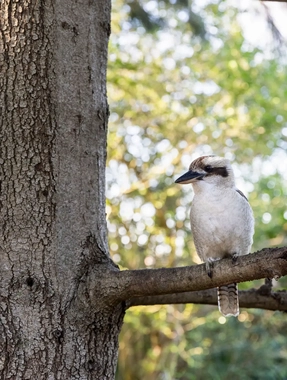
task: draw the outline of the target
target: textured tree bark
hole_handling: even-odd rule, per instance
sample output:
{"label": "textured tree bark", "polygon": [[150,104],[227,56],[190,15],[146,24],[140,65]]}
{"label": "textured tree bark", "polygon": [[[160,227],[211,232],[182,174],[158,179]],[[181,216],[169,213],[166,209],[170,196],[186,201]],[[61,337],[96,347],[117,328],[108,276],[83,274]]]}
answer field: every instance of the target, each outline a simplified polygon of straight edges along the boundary
{"label": "textured tree bark", "polygon": [[[214,262],[212,279],[207,275],[206,266],[205,264],[189,266],[190,267],[164,268],[152,269],[130,270],[115,273],[113,279],[118,288],[118,296],[123,300],[127,300],[134,297],[157,296],[208,289],[235,282],[237,283],[264,278],[277,279],[287,274],[287,247],[282,247],[278,248],[267,248],[255,253],[238,257],[235,262],[231,259],[224,259]],[[168,303],[172,303],[173,295]]]}
{"label": "textured tree bark", "polygon": [[[126,302],[127,308],[140,305],[179,304],[184,304],[189,303],[209,305],[218,305],[218,298],[216,289],[204,290],[191,292],[177,293],[159,296],[135,297]],[[281,291],[266,293],[262,292],[262,287],[258,289],[250,289],[246,291],[239,291],[239,300],[240,308],[256,308],[270,310],[287,311],[287,293],[285,290]]]}
{"label": "textured tree bark", "polygon": [[[0,105],[1,128],[0,135],[1,159],[0,220],[1,226],[0,249],[1,270],[0,283],[0,379],[113,379],[117,357],[118,336],[124,314],[124,305],[109,298],[109,288],[97,288],[97,273],[118,271],[110,260],[106,240],[105,201],[105,169],[108,108],[106,96],[106,74],[107,48],[110,29],[110,2],[106,0],[71,2],[66,0],[46,1],[33,0],[17,1],[3,0],[1,4]],[[90,298],[89,285],[91,281],[98,294]]]}
{"label": "textured tree bark", "polygon": [[126,307],[126,300],[136,297],[170,295],[165,301],[172,302],[175,293],[204,289],[235,281],[251,280],[255,278],[281,276],[287,273],[286,248],[240,258],[235,264],[225,259],[215,264],[213,279],[206,276],[204,265],[193,267],[120,272],[110,259],[107,244],[105,213],[105,170],[108,109],[106,94],[106,76],[107,48],[110,31],[110,2],[106,0],[85,0],[73,2],[66,0],[25,0],[21,1],[2,0],[0,6],[0,109],[0,221],[1,225],[0,248],[0,379],[113,379],[117,360],[118,338]]}

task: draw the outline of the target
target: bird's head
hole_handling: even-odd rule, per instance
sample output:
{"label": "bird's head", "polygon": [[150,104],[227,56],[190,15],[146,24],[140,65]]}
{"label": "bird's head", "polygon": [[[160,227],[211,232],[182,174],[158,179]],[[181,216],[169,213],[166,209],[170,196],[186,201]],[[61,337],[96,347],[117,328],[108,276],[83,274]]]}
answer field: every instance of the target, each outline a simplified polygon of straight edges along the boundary
{"label": "bird's head", "polygon": [[207,184],[213,185],[217,186],[230,187],[234,186],[234,177],[232,168],[230,163],[227,159],[213,155],[207,156],[202,156],[193,161],[190,165],[189,171],[184,174],[175,181],[176,183],[185,184],[190,184],[197,185],[201,186]]}

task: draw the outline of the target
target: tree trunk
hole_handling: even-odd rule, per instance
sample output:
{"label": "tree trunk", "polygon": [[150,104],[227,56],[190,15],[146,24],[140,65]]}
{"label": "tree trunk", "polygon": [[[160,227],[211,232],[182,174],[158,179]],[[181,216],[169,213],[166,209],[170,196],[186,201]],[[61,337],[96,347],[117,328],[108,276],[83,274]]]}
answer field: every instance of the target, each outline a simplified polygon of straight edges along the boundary
{"label": "tree trunk", "polygon": [[[113,379],[117,357],[118,337],[124,314],[124,305],[110,300],[108,296],[109,289],[97,289],[97,279],[104,271],[118,271],[109,258],[106,237],[105,204],[105,170],[108,109],[106,94],[106,74],[107,48],[110,29],[110,2],[106,0],[72,2],[65,0],[31,0],[19,1],[1,0],[1,69],[0,118],[1,170],[0,217],[1,228],[0,247],[1,262],[0,291],[1,318],[0,331],[0,379]],[[92,282],[98,297],[90,297],[89,289]]]}
{"label": "tree trunk", "polygon": [[[212,279],[208,277],[204,266],[120,272],[110,259],[107,244],[105,213],[105,170],[108,109],[106,94],[107,47],[110,30],[110,4],[108,0],[79,1],[55,0],[3,0],[0,4],[0,121],[0,221],[1,225],[0,254],[0,379],[114,379],[118,348],[118,338],[124,315],[125,308],[137,304],[152,304],[156,302],[196,302],[193,294],[175,300],[174,293],[206,289],[222,285],[265,277],[279,277],[287,274],[287,248],[279,248],[239,258],[235,263],[227,259],[215,263]],[[273,309],[286,310],[286,297],[280,297],[285,303],[284,307],[252,294],[253,303]],[[274,296],[269,288],[268,295]]]}

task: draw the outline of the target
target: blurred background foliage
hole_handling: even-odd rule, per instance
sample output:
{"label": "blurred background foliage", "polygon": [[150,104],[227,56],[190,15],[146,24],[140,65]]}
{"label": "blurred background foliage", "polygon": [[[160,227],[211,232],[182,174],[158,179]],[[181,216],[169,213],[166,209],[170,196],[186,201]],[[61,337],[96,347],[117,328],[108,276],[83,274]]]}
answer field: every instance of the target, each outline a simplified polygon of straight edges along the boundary
{"label": "blurred background foliage", "polygon": [[[238,187],[248,196],[257,222],[252,252],[267,247],[287,245],[287,173],[287,79],[286,62],[284,58],[251,43],[245,35],[240,20],[241,10],[232,5],[232,1],[146,0],[113,0],[112,33],[109,48],[108,93],[111,113],[109,126],[107,176],[107,209],[110,249],[114,260],[120,267],[129,269],[182,266],[199,263],[193,244],[188,218],[188,209],[193,197],[191,186],[174,185],[174,179],[185,171],[193,159],[203,154],[215,154],[225,156],[233,162]],[[121,336],[117,380],[194,379],[227,379],[231,376],[235,379],[287,379],[286,313],[242,309],[238,319],[227,319],[220,315],[216,307],[190,305],[135,307],[127,311]],[[241,289],[261,286],[263,280],[240,285]],[[285,288],[287,281],[282,278],[274,287]],[[268,32],[267,28],[262,35],[263,40]]]}

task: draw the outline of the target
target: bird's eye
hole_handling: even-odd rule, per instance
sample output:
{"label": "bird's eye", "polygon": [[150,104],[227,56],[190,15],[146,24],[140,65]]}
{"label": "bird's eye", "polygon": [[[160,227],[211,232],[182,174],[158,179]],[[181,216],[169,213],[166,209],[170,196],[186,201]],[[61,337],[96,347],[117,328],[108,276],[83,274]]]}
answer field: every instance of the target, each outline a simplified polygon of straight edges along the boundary
{"label": "bird's eye", "polygon": [[211,172],[212,171],[212,167],[210,165],[206,165],[204,168],[205,171],[207,172]]}

